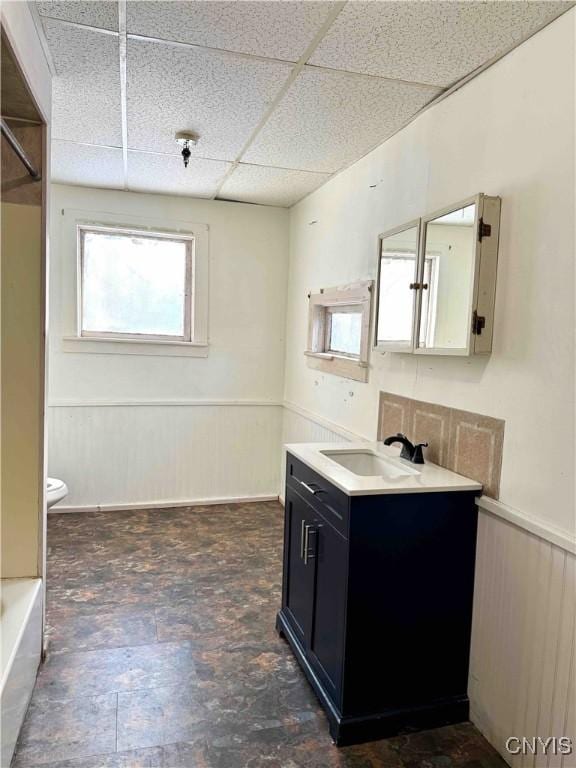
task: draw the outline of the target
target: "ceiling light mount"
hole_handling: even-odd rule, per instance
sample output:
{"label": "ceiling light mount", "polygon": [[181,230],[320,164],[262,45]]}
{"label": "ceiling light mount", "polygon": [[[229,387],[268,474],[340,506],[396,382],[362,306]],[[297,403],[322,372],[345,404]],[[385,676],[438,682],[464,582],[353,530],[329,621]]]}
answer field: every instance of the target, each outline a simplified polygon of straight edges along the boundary
{"label": "ceiling light mount", "polygon": [[196,146],[199,139],[198,135],[192,132],[184,131],[180,131],[175,133],[175,140],[182,148],[181,152],[185,168],[187,169],[192,152],[189,145]]}

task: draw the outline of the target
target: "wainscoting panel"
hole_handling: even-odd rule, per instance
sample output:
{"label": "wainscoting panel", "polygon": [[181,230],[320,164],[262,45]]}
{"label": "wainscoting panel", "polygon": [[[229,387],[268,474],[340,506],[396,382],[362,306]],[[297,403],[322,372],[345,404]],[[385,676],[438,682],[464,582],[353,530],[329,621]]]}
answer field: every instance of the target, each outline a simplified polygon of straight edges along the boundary
{"label": "wainscoting panel", "polygon": [[206,404],[152,404],[74,405],[49,407],[49,475],[65,480],[71,492],[60,507],[69,508],[140,504],[144,506],[173,502],[177,503],[226,499],[255,498],[265,496],[277,497],[279,482],[278,449],[280,443],[282,408],[277,404],[222,403]]}
{"label": "wainscoting panel", "polygon": [[[301,442],[341,442],[364,439],[334,425],[330,425],[326,422],[323,423],[302,409],[286,402],[284,406],[282,433],[282,445]],[[286,451],[282,447],[281,454],[280,481],[280,497],[283,501],[284,495],[286,460]]]}
{"label": "wainscoting panel", "polygon": [[576,558],[571,553],[480,509],[479,521],[474,612],[469,686],[472,720],[514,768],[536,767],[573,768],[576,764],[576,754],[563,756],[544,753],[541,746],[536,755],[512,755],[505,749],[508,737],[529,738],[570,736],[576,749],[574,714],[574,662]]}

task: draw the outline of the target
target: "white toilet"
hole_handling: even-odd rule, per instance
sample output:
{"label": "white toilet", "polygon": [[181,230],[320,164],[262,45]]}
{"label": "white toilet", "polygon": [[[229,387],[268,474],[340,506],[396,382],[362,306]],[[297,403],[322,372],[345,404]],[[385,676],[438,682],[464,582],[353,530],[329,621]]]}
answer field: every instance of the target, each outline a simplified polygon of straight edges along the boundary
{"label": "white toilet", "polygon": [[47,507],[49,508],[58,503],[68,495],[68,488],[65,482],[59,479],[47,477]]}

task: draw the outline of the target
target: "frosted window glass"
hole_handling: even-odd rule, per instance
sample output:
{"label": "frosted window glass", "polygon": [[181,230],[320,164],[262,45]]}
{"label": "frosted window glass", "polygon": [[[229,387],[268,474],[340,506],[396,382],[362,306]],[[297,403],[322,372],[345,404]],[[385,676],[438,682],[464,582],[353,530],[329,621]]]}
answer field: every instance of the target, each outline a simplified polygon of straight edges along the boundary
{"label": "frosted window glass", "polygon": [[329,351],[338,352],[345,354],[356,355],[360,354],[361,346],[362,312],[342,312],[332,311],[330,314],[331,321],[330,328]]}
{"label": "frosted window glass", "polygon": [[136,334],[185,337],[186,267],[187,243],[160,238],[87,231],[84,232],[82,304],[82,331],[94,332]]}

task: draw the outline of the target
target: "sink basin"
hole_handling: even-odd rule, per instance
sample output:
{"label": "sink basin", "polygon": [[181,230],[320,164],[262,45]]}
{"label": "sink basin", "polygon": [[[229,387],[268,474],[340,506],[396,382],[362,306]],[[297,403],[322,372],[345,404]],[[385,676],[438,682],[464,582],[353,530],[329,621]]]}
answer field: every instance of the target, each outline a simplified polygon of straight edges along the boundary
{"label": "sink basin", "polygon": [[327,450],[321,451],[323,455],[357,475],[373,477],[381,477],[392,480],[421,474],[418,470],[404,465],[398,461],[377,454],[369,450]]}

